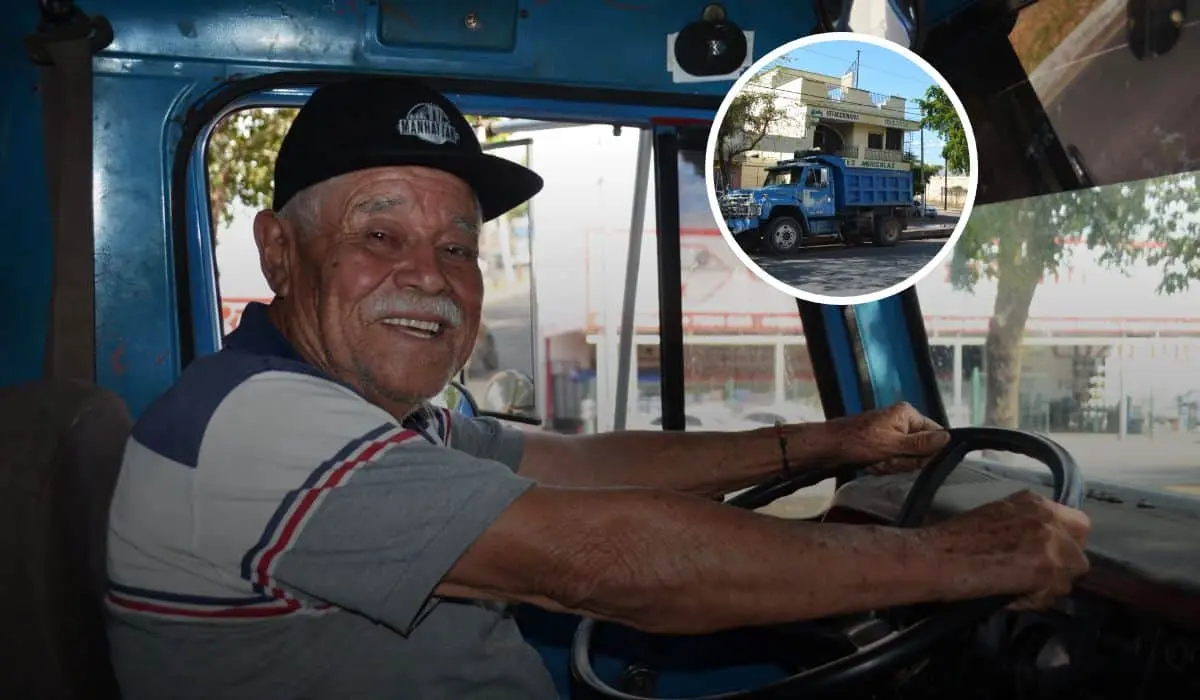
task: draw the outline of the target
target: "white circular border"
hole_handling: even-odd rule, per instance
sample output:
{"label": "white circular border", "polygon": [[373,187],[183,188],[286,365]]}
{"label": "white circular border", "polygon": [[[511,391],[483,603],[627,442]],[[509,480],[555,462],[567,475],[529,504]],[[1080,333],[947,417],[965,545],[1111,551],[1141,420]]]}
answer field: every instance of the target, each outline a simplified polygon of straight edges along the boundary
{"label": "white circular border", "polygon": [[[972,211],[977,192],[979,175],[977,144],[971,123],[959,98],[948,82],[933,66],[909,49],[883,38],[850,32],[830,32],[803,37],[779,46],[755,62],[736,80],[719,107],[711,126],[706,146],[705,171],[706,189],[711,211],[721,234],[740,261],[756,276],[774,288],[800,300],[826,305],[847,306],[879,301],[904,291],[921,281],[941,265],[954,248],[964,231]],[[889,50],[919,66],[941,87],[955,108],[963,127],[967,144],[970,167],[968,189],[959,221],[940,251],[922,268],[904,280],[886,289],[857,296],[827,296],[808,292],[780,281],[758,266],[737,242],[726,225],[717,199],[714,174],[715,154],[718,130],[732,102],[750,80],[759,74],[767,64],[794,50],[820,44],[846,41],[862,42]]]}

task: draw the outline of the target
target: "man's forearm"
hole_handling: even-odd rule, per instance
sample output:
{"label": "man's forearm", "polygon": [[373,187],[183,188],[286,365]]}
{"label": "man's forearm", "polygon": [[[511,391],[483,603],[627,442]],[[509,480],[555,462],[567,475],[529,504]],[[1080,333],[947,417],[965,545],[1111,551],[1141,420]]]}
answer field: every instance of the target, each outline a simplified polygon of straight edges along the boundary
{"label": "man's forearm", "polygon": [[[525,453],[518,472],[547,485],[592,488],[627,486],[678,491],[708,497],[718,496],[753,485],[782,469],[782,455],[775,427],[761,429],[735,432],[663,432],[633,431],[584,436],[564,436],[545,433],[526,433]],[[789,467],[802,470],[829,464],[831,456],[821,423],[786,426]]]}
{"label": "man's forearm", "polygon": [[[634,514],[623,539],[623,554],[617,560],[627,562],[625,576],[609,574],[594,587],[596,600],[583,602],[583,607],[606,611],[619,622],[653,632],[693,634],[744,626],[764,625],[896,606],[943,598],[945,586],[933,548],[919,532],[887,528],[819,524],[788,521],[708,503],[685,502],[669,494],[645,494],[630,499],[647,501],[642,508],[632,502],[621,507],[621,513]],[[611,535],[614,525],[599,525]]]}
{"label": "man's forearm", "polygon": [[717,504],[682,494],[641,490],[565,490],[536,487],[520,499],[477,544],[479,555],[466,556],[443,593],[532,603],[551,609],[608,620],[651,632],[674,634],[698,634],[738,627],[773,624],[917,603],[961,599],[1005,591],[999,578],[1020,573],[996,555],[967,543],[945,541],[933,531],[811,523],[783,520]]}

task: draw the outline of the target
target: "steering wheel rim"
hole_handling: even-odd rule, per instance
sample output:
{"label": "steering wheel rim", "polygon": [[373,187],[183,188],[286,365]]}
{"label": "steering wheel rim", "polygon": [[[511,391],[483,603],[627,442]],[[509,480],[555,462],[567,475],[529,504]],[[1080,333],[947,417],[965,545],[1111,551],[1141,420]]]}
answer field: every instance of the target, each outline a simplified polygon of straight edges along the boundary
{"label": "steering wheel rim", "polygon": [[[850,654],[759,688],[698,697],[687,700],[773,700],[787,697],[820,695],[861,683],[878,672],[912,661],[937,642],[993,614],[1011,601],[1012,596],[994,596],[946,604],[928,617]],[[979,450],[1007,451],[1032,458],[1049,468],[1052,477],[1054,501],[1077,509],[1081,506],[1085,493],[1084,481],[1075,459],[1060,445],[1044,435],[993,427],[951,428],[949,441],[916,478],[894,523],[896,527],[917,528],[928,513],[938,489],[969,453]],[[596,697],[608,700],[664,700],[629,694],[610,687],[595,673],[591,663],[590,646],[596,620],[583,619],[577,628],[570,652],[570,666],[575,682],[582,684]],[[786,494],[844,472],[844,467],[772,479],[746,492],[773,493]]]}

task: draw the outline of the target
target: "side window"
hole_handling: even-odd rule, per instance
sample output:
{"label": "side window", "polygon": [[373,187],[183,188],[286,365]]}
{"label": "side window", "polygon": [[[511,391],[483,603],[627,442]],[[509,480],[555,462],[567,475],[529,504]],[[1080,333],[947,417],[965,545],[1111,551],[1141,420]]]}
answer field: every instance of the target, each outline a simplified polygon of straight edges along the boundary
{"label": "side window", "polygon": [[885,133],[885,147],[887,150],[898,151],[903,150],[903,145],[905,133],[902,129],[888,128]]}
{"label": "side window", "polygon": [[262,274],[252,228],[253,217],[258,210],[270,206],[273,193],[273,167],[279,146],[296,113],[297,109],[264,107],[240,110],[225,117],[213,130],[205,151],[210,211],[210,226],[214,236],[216,274],[221,305],[222,329],[226,335],[236,327],[247,304],[254,301],[269,302],[273,294]]}

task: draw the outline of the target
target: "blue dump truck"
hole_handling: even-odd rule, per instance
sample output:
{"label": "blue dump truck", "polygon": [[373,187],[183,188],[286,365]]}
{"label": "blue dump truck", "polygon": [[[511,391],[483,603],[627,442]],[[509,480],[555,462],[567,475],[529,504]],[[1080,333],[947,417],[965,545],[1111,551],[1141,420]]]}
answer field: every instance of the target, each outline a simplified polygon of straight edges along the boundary
{"label": "blue dump truck", "polygon": [[769,170],[762,188],[732,190],[718,197],[722,216],[731,232],[743,249],[780,254],[794,252],[804,240],[816,237],[837,236],[847,245],[858,245],[868,240],[877,245],[893,246],[901,239],[913,201],[913,175],[911,171],[884,168],[850,167],[843,158],[815,151],[795,152],[794,159],[779,162]]}

